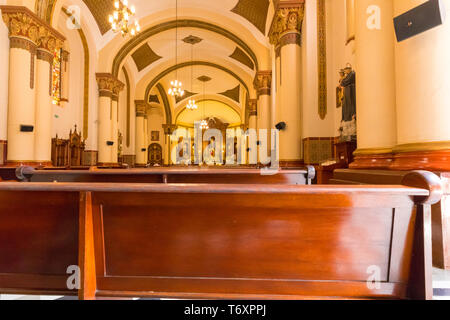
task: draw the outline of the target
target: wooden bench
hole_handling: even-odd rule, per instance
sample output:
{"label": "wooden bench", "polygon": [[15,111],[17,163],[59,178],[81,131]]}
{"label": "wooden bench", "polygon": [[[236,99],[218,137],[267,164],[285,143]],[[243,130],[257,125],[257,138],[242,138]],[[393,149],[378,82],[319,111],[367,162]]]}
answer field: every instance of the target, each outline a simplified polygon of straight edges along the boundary
{"label": "wooden bench", "polygon": [[11,180],[37,182],[94,182],[99,183],[103,182],[116,183],[211,183],[234,184],[284,184],[301,185],[310,184],[315,176],[315,169],[311,166],[300,169],[287,169],[273,170],[242,168],[237,168],[233,169],[227,168],[162,168],[136,169],[106,169],[84,170],[36,170],[30,167],[23,167],[15,169],[14,173],[10,170],[8,179],[3,180]]}
{"label": "wooden bench", "polygon": [[[429,172],[412,172],[405,177],[403,186],[341,186],[154,184],[19,183],[4,182],[0,184],[0,293],[78,294],[80,299],[107,297],[234,298],[257,299],[352,298],[399,298],[432,299],[431,260],[430,205],[439,201],[442,191],[439,179]],[[74,265],[81,267],[81,287],[78,293],[67,289],[67,268]],[[372,272],[379,277],[379,287],[367,284]]]}

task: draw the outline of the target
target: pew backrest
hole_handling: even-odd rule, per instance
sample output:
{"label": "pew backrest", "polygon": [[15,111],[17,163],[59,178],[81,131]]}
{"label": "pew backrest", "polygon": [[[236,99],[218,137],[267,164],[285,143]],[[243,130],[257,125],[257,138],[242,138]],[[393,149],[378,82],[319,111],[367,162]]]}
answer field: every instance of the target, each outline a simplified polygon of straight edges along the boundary
{"label": "pew backrest", "polygon": [[[431,298],[431,273],[430,204],[436,202],[443,190],[431,174],[416,173],[407,177],[405,183],[412,186],[314,186],[262,185],[140,184],[0,183],[0,237],[0,255],[8,258],[0,263],[0,292],[22,290],[53,291],[69,293],[65,284],[67,266],[78,263],[81,269],[80,298],[87,299],[103,296],[135,297],[140,296],[189,298],[264,298],[268,299],[318,297],[367,298]],[[26,274],[27,281],[21,279]]]}
{"label": "pew backrest", "polygon": [[85,170],[37,170],[27,167],[17,169],[17,180],[21,181],[40,182],[83,182],[106,183],[110,182],[119,183],[205,183],[228,184],[280,184],[303,185],[310,185],[315,176],[315,169],[311,166],[298,169],[282,169],[276,170],[244,168],[237,168],[233,169],[227,168],[216,169],[212,168],[160,168],[138,169],[107,169]]}

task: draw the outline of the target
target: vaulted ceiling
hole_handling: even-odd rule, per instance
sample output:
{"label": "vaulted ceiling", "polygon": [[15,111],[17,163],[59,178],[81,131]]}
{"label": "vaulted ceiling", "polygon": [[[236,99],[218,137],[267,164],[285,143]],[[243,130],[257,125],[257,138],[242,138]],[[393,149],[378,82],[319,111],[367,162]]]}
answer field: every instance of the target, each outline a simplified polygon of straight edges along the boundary
{"label": "vaulted ceiling", "polygon": [[[241,16],[250,22],[260,31],[264,34],[266,33],[266,22],[270,0],[222,0],[223,6],[225,10],[229,10],[229,6],[235,4],[230,11]],[[110,26],[108,20],[108,15],[114,11],[113,1],[97,0],[83,0],[92,13],[102,34],[104,34],[110,30]],[[179,5],[188,7],[192,4],[194,6],[196,1],[188,0],[179,0]],[[149,0],[135,0],[133,3],[135,4],[138,12],[143,8],[142,1],[149,2]],[[212,0],[203,0],[206,2]],[[170,2],[169,0],[165,0],[166,2]],[[175,1],[173,1],[173,5],[175,5]]]}

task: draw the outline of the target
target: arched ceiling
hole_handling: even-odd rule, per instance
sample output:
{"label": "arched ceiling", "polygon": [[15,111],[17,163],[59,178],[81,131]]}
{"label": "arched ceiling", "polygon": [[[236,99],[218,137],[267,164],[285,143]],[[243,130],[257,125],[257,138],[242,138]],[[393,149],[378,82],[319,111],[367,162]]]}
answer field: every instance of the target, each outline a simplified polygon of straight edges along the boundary
{"label": "arched ceiling", "polygon": [[[96,72],[111,72],[116,76],[126,68],[136,90],[135,99],[148,99],[148,94],[154,87],[159,91],[167,90],[171,81],[178,77],[185,85],[183,89],[197,93],[196,82],[190,89],[190,81],[191,44],[182,40],[191,37],[200,39],[194,46],[194,60],[202,63],[196,64],[194,79],[204,75],[213,78],[211,88],[206,94],[219,96],[238,104],[244,110],[247,96],[256,99],[253,81],[257,70],[271,70],[270,45],[266,35],[270,23],[273,5],[270,0],[179,0],[179,20],[175,21],[175,0],[154,1],[144,0],[129,0],[136,8],[136,16],[142,28],[142,32],[134,38],[123,37],[109,30],[108,15],[112,13],[114,0],[36,0],[40,2],[47,2],[52,9],[42,10],[57,20],[62,7],[79,6],[83,30],[94,44],[97,58]],[[177,107],[182,101],[174,102],[170,101],[165,103]],[[178,37],[175,41],[175,28],[178,28]],[[175,42],[178,46],[178,55],[175,54]],[[60,25],[51,19],[53,26]],[[173,68],[178,65],[177,71]]]}
{"label": "arched ceiling", "polygon": [[241,116],[233,108],[226,104],[220,101],[212,100],[200,100],[199,103],[199,109],[192,111],[185,109],[183,110],[177,115],[175,124],[187,127],[193,126],[196,121],[200,121],[209,118],[219,118],[222,122],[227,123],[232,126],[237,126],[241,124]]}
{"label": "arched ceiling", "polygon": [[[266,33],[267,17],[270,1],[268,0],[223,0],[217,1],[221,9],[228,11],[240,16],[248,21],[259,31],[264,34]],[[94,18],[101,33],[105,34],[111,29],[108,20],[108,14],[114,10],[113,1],[86,0],[82,0],[90,10]],[[133,3],[138,10],[156,9],[153,3],[147,0],[134,0]],[[215,2],[213,1],[179,0],[179,6],[194,7],[197,5],[205,5],[205,2]],[[39,0],[36,2],[48,2],[47,10],[44,10],[46,19],[50,21],[53,8],[57,0]],[[175,0],[170,3],[171,1],[166,0],[165,2],[169,5],[174,6]],[[163,1],[155,1],[157,4]]]}

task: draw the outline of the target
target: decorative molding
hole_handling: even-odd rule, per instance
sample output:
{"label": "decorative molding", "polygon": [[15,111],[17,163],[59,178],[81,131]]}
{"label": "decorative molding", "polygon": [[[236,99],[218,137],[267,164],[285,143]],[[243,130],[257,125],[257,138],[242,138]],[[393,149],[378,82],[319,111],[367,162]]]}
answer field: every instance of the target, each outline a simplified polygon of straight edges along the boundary
{"label": "decorative molding", "polygon": [[396,153],[416,152],[433,151],[437,151],[450,150],[450,141],[436,141],[434,142],[413,143],[409,144],[402,144],[395,147],[394,146],[393,152]]}
{"label": "decorative molding", "polygon": [[238,47],[236,47],[235,50],[229,57],[243,64],[252,70],[254,70],[255,67],[254,64],[250,58],[246,55],[244,51],[243,51]]}
{"label": "decorative molding", "polygon": [[130,81],[128,73],[125,67],[123,65],[122,70],[124,74],[126,82],[127,94],[127,113],[126,134],[126,146],[130,148],[131,140],[131,92]]}
{"label": "decorative molding", "polygon": [[201,42],[202,41],[204,40],[196,36],[191,35],[183,39],[182,40],[182,41],[188,44],[195,45]]}
{"label": "decorative molding", "polygon": [[38,17],[37,15],[27,8],[22,6],[0,6],[0,10],[2,11],[2,16],[5,23],[9,30],[9,37],[11,38],[16,37],[28,39],[37,45],[38,47],[46,49],[52,53],[57,48],[61,48],[65,40],[64,36],[53,28],[46,22]]}
{"label": "decorative molding", "polygon": [[[166,91],[162,84],[158,83],[156,86],[159,93],[163,101],[164,108],[166,116],[166,123],[171,124],[172,122],[172,115],[171,108]],[[147,99],[146,99],[147,101],[149,100]],[[147,98],[147,93],[146,96]]]}
{"label": "decorative molding", "polygon": [[272,79],[272,71],[258,71],[256,74],[254,82],[254,86],[257,92],[258,97],[262,95],[271,95]]}
{"label": "decorative molding", "polygon": [[286,45],[293,44],[300,46],[302,45],[302,43],[301,34],[297,33],[287,33],[283,35],[282,35],[279,41],[279,45],[278,46],[280,50],[280,55],[281,53],[281,48]]}
{"label": "decorative molding", "polygon": [[393,149],[391,148],[369,148],[365,149],[357,149],[354,153],[355,156],[371,155],[384,154],[391,154],[393,153]]}
{"label": "decorative molding", "polygon": [[154,35],[176,28],[190,28],[203,29],[220,35],[234,42],[251,58],[255,65],[257,71],[259,68],[258,61],[256,55],[249,46],[240,38],[231,32],[216,25],[202,21],[184,19],[186,20],[170,21],[159,24],[144,31],[128,41],[120,50],[114,58],[112,70],[112,74],[117,75],[124,60],[128,55],[136,47]]}
{"label": "decorative molding", "polygon": [[[304,1],[289,1],[285,2],[278,2],[270,30],[269,35],[270,43],[276,47],[280,45],[281,46],[292,43],[299,44],[301,41],[302,24],[304,16]],[[297,38],[294,36],[284,37],[288,34],[298,34]],[[300,42],[297,40],[300,39]]]}
{"label": "decorative molding", "polygon": [[202,82],[208,82],[212,80],[212,78],[208,76],[206,76],[204,75],[199,77],[196,79]]}
{"label": "decorative molding", "polygon": [[319,110],[318,110],[320,118],[324,120],[327,114],[327,56],[326,49],[327,51],[326,40],[326,7],[325,0],[317,0],[317,17],[318,47],[318,106]]}
{"label": "decorative molding", "polygon": [[266,34],[266,24],[270,2],[269,0],[239,0],[235,7],[231,11],[241,16],[247,20],[255,26],[261,33]]}

